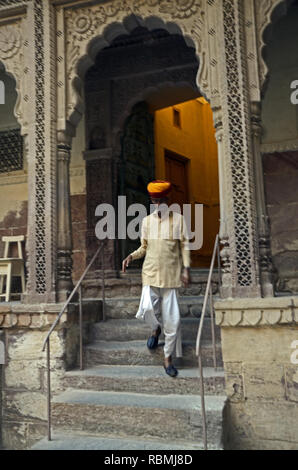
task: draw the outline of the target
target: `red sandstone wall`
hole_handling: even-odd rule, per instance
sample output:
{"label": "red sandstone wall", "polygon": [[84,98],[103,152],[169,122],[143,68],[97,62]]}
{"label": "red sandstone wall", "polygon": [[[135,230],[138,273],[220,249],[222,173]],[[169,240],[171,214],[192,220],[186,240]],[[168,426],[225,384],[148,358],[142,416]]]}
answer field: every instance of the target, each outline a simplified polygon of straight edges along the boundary
{"label": "red sandstone wall", "polygon": [[71,198],[71,214],[72,222],[73,244],[73,280],[75,281],[79,279],[84,270],[86,266],[86,237],[87,223],[86,200],[86,195],[72,195]]}
{"label": "red sandstone wall", "polygon": [[271,229],[271,245],[274,265],[278,272],[278,290],[282,292],[298,292],[298,216],[298,152],[285,152],[279,153],[267,154],[263,156],[263,161],[267,206]]}

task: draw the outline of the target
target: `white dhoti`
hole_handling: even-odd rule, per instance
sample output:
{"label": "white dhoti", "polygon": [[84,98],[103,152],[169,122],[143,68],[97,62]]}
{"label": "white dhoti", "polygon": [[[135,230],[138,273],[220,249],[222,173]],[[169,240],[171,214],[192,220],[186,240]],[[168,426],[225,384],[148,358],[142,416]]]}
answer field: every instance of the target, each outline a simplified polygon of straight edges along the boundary
{"label": "white dhoti", "polygon": [[155,331],[161,325],[156,317],[156,316],[161,314],[165,339],[164,352],[165,359],[171,356],[174,350],[176,351],[176,357],[182,357],[182,346],[181,335],[180,314],[177,295],[177,289],[173,288],[160,288],[149,286],[143,286],[140,303],[136,318],[143,320]]}

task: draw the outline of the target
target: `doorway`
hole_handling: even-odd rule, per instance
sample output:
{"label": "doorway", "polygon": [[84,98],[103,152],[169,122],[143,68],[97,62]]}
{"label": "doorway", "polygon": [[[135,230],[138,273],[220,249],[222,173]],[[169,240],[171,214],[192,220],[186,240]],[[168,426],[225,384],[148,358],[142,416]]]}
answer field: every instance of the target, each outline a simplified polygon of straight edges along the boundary
{"label": "doorway", "polygon": [[172,190],[168,197],[169,197],[169,203],[172,204],[176,203],[180,205],[181,211],[183,210],[183,205],[189,203],[188,184],[188,168],[189,160],[186,158],[167,149],[165,149],[165,169],[166,179],[171,182],[172,186]]}

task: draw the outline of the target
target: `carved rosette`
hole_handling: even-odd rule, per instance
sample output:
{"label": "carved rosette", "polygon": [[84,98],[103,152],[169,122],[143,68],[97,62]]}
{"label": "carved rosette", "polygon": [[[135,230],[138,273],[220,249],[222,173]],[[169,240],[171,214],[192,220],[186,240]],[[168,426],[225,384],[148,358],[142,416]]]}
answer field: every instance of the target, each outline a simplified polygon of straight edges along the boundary
{"label": "carved rosette", "polygon": [[5,26],[0,29],[0,44],[1,60],[9,59],[16,55],[20,49],[21,45],[21,38],[20,31],[12,26]]}
{"label": "carved rosette", "polygon": [[[66,76],[67,87],[68,91],[66,94],[68,98],[66,119],[71,121],[76,112],[82,113],[82,100],[78,86],[79,78],[78,65],[81,59],[89,65],[94,61],[96,54],[101,48],[93,47],[95,38],[103,37],[103,45],[107,46],[116,35],[128,34],[139,25],[144,25],[144,20],[148,28],[162,27],[172,33],[173,24],[168,23],[174,21],[182,33],[193,40],[200,59],[200,67],[203,71],[201,75],[205,95],[208,96],[208,57],[206,45],[203,41],[205,34],[205,11],[207,3],[211,5],[216,2],[206,2],[206,0],[177,0],[173,1],[163,0],[135,0],[131,2],[121,0],[83,8],[65,10]],[[115,30],[115,34],[106,35],[106,28],[111,25]],[[131,21],[124,21],[130,16]],[[92,49],[90,46],[92,40]]]}

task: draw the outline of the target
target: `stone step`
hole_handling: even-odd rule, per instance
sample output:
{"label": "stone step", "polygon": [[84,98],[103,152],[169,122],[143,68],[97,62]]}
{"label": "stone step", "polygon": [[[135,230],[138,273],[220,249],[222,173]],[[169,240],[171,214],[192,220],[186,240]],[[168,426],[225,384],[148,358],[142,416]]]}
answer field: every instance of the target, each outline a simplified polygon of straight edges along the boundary
{"label": "stone step", "polygon": [[[150,334],[152,330],[146,323],[137,319],[108,319],[107,321],[93,324],[90,333],[90,339],[93,341],[101,340],[102,341],[120,341],[145,340]],[[181,318],[182,337],[184,340],[196,341],[199,325],[199,319],[195,318]],[[212,341],[211,326],[211,318],[205,317],[202,335],[203,341]],[[220,328],[215,325],[215,337],[218,342],[220,341]],[[163,338],[163,332],[160,337],[161,341]]]}
{"label": "stone step", "polygon": [[[45,438],[34,445],[30,450],[91,450],[118,451],[149,450],[159,450],[163,451],[178,450],[182,451],[185,450],[202,450],[204,446],[199,442],[192,445],[184,440],[175,441],[171,440],[170,442],[159,438],[158,440],[148,438],[141,440],[138,436],[130,439],[124,438],[113,438],[101,437],[80,433],[76,433],[72,432],[52,432],[52,441],[49,441]],[[222,448],[211,443],[207,446],[209,450],[222,450]],[[147,457],[145,456],[139,457],[139,461]]]}
{"label": "stone step", "polygon": [[[142,288],[141,270],[133,270],[130,267],[125,275],[120,272],[120,277],[115,278],[115,277],[110,278],[106,274],[105,285],[105,294],[106,298],[123,297],[140,296]],[[187,296],[204,296],[209,272],[209,269],[199,269],[191,268],[191,278],[192,282],[188,288],[181,287],[179,290],[180,295]],[[83,297],[101,298],[102,281],[101,280],[101,272],[98,273],[98,278],[86,278],[83,282]],[[218,290],[218,275],[217,270],[215,270],[212,277],[212,284],[214,295]]]}
{"label": "stone step", "polygon": [[[125,297],[105,298],[105,309],[106,317],[109,318],[119,319],[122,318],[135,318],[136,313],[137,313],[140,301],[140,297],[131,297]],[[193,316],[199,318],[201,314],[203,305],[203,297],[193,296],[180,296],[179,299],[179,304],[181,317]],[[209,316],[210,315],[209,302],[205,313]],[[217,297],[214,297],[214,301],[216,301]]]}
{"label": "stone step", "polygon": [[[195,394],[200,393],[200,385],[198,368],[180,369],[177,377],[173,380],[166,375],[162,366],[120,366],[102,365],[81,371],[77,370],[66,372],[64,379],[63,385],[65,389],[70,388],[82,389],[100,391],[106,391],[110,390],[151,394],[168,394],[174,393],[178,395]],[[204,389],[206,394],[213,395],[224,395],[224,370],[218,370],[216,371],[212,368],[204,368],[203,372],[204,378]]]}
{"label": "stone step", "polygon": [[[202,426],[201,400],[199,395],[190,395],[186,396],[176,395],[151,395],[119,392],[102,392],[86,390],[68,390],[55,397],[52,402],[52,421],[56,430],[86,431],[90,434],[111,437],[125,438],[137,436],[140,438],[169,439],[173,441],[187,438],[190,444],[201,442],[203,437]],[[215,446],[221,447],[223,409],[226,397],[218,396],[205,396],[205,402],[208,426],[208,434],[209,440]]]}
{"label": "stone step", "polygon": [[[87,367],[101,364],[112,365],[159,365],[163,364],[163,342],[160,341],[157,349],[153,351],[149,351],[146,344],[146,340],[144,341],[128,341],[124,342],[108,341],[96,341],[84,347],[84,362]],[[175,360],[177,367],[181,366],[190,367],[197,367],[198,360],[195,354],[195,342],[183,341],[183,357]],[[202,353],[202,360],[203,366],[208,367],[213,366],[213,352],[210,342],[206,343],[203,342],[201,347]],[[218,367],[222,367],[221,350],[221,346],[217,342],[216,349],[217,363]]]}

